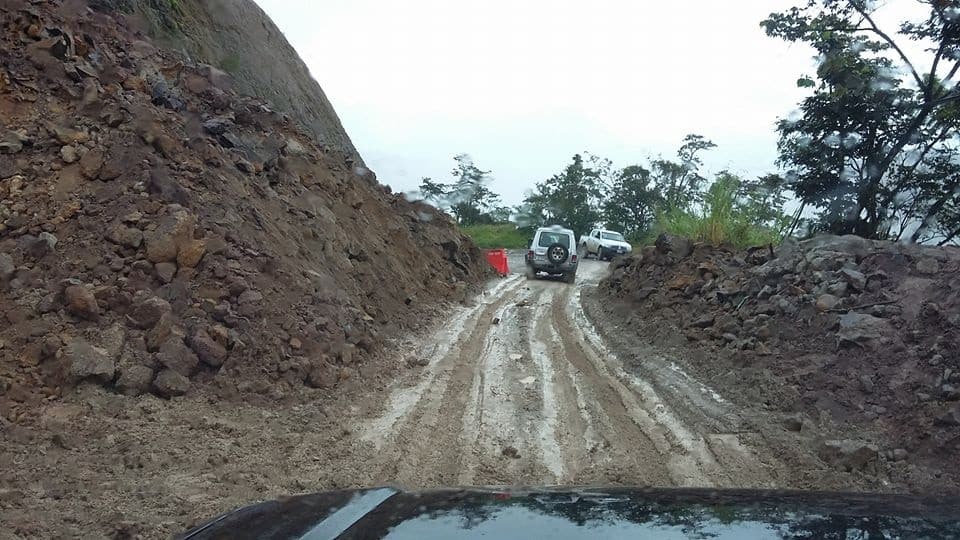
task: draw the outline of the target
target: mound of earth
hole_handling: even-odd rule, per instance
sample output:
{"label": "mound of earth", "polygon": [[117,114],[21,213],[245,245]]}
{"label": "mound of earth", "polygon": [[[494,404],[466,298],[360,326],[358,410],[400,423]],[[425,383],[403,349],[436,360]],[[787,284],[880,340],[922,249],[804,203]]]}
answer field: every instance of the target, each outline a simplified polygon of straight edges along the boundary
{"label": "mound of earth", "polygon": [[38,407],[79,384],[94,383],[128,395],[152,392],[163,397],[182,395],[199,383],[214,388],[220,397],[253,396],[275,400],[306,386],[327,389],[360,375],[366,360],[376,355],[386,339],[419,324],[438,303],[463,300],[488,271],[480,252],[445,216],[429,206],[409,202],[378,183],[373,173],[354,165],[350,153],[320,147],[287,116],[274,111],[264,101],[234,93],[228,74],[159,48],[130,28],[119,12],[91,10],[85,2],[0,0],[0,265],[0,416],[3,422],[30,424]]}
{"label": "mound of earth", "polygon": [[600,284],[600,293],[622,317],[623,327],[660,346],[673,349],[693,369],[729,397],[746,405],[782,413],[785,430],[811,433],[807,441],[825,462],[846,470],[859,467],[876,457],[883,462],[882,471],[896,487],[927,492],[956,491],[960,472],[960,249],[920,246],[867,240],[851,236],[821,236],[801,242],[789,241],[777,249],[759,248],[743,251],[691,243],[683,239],[662,237],[657,244],[613,263],[611,275]]}

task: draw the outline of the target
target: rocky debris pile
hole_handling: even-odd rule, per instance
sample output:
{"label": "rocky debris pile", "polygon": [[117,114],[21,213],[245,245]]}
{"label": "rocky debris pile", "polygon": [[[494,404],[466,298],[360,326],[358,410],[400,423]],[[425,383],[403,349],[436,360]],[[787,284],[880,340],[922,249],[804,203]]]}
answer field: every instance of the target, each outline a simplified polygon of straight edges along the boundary
{"label": "rocky debris pile", "polygon": [[435,303],[462,300],[487,272],[481,253],[438,211],[393,193],[344,154],[319,148],[286,117],[257,100],[231,92],[225,73],[159,49],[130,29],[122,15],[93,11],[82,2],[0,0],[0,287],[0,416],[12,422],[29,422],[37,405],[84,381],[104,385],[126,394],[152,392],[165,397],[182,395],[199,383],[209,385],[222,395],[259,394],[274,400],[303,385],[329,388],[357,374],[386,338],[419,323]]}
{"label": "rocky debris pile", "polygon": [[822,441],[821,457],[840,468],[861,470],[875,453],[895,462],[908,462],[900,472],[905,478],[916,472],[909,467],[926,463],[941,474],[956,474],[960,460],[956,445],[960,411],[960,248],[919,246],[866,240],[855,236],[820,236],[801,242],[791,240],[775,250],[767,247],[743,251],[697,244],[675,237],[613,262],[611,275],[600,284],[601,293],[621,301],[627,325],[661,345],[682,349],[694,368],[745,402],[789,414],[784,429],[800,432],[807,423],[838,426],[841,433],[852,427],[868,429],[882,438],[881,448],[848,441]]}

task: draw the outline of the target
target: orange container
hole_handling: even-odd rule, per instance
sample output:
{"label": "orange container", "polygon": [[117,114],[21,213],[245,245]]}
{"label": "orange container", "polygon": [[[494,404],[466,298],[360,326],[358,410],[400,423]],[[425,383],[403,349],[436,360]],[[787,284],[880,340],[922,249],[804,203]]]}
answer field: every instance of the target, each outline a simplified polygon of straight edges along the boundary
{"label": "orange container", "polygon": [[499,275],[506,276],[509,272],[506,253],[506,249],[492,249],[486,251],[486,258],[491,265],[495,268]]}

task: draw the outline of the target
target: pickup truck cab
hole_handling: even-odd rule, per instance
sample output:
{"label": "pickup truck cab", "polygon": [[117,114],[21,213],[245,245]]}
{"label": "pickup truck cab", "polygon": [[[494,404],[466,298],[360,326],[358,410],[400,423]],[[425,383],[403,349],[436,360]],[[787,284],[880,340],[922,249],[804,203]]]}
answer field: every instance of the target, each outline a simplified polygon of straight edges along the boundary
{"label": "pickup truck cab", "polygon": [[581,245],[587,257],[592,254],[601,260],[609,259],[616,255],[628,254],[632,252],[632,247],[619,232],[605,229],[593,229],[588,235],[581,237]]}
{"label": "pickup truck cab", "polygon": [[540,272],[554,275],[560,275],[568,283],[574,283],[578,264],[575,233],[568,229],[556,225],[537,229],[525,258],[528,279],[534,279]]}

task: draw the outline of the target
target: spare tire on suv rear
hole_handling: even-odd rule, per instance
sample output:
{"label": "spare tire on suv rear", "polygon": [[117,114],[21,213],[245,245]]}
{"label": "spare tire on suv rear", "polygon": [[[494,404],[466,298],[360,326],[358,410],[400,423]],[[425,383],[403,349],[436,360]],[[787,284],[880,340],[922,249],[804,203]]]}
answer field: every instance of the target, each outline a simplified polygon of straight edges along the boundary
{"label": "spare tire on suv rear", "polygon": [[560,264],[566,261],[569,255],[569,251],[567,247],[560,243],[553,243],[547,249],[547,259],[554,264]]}

